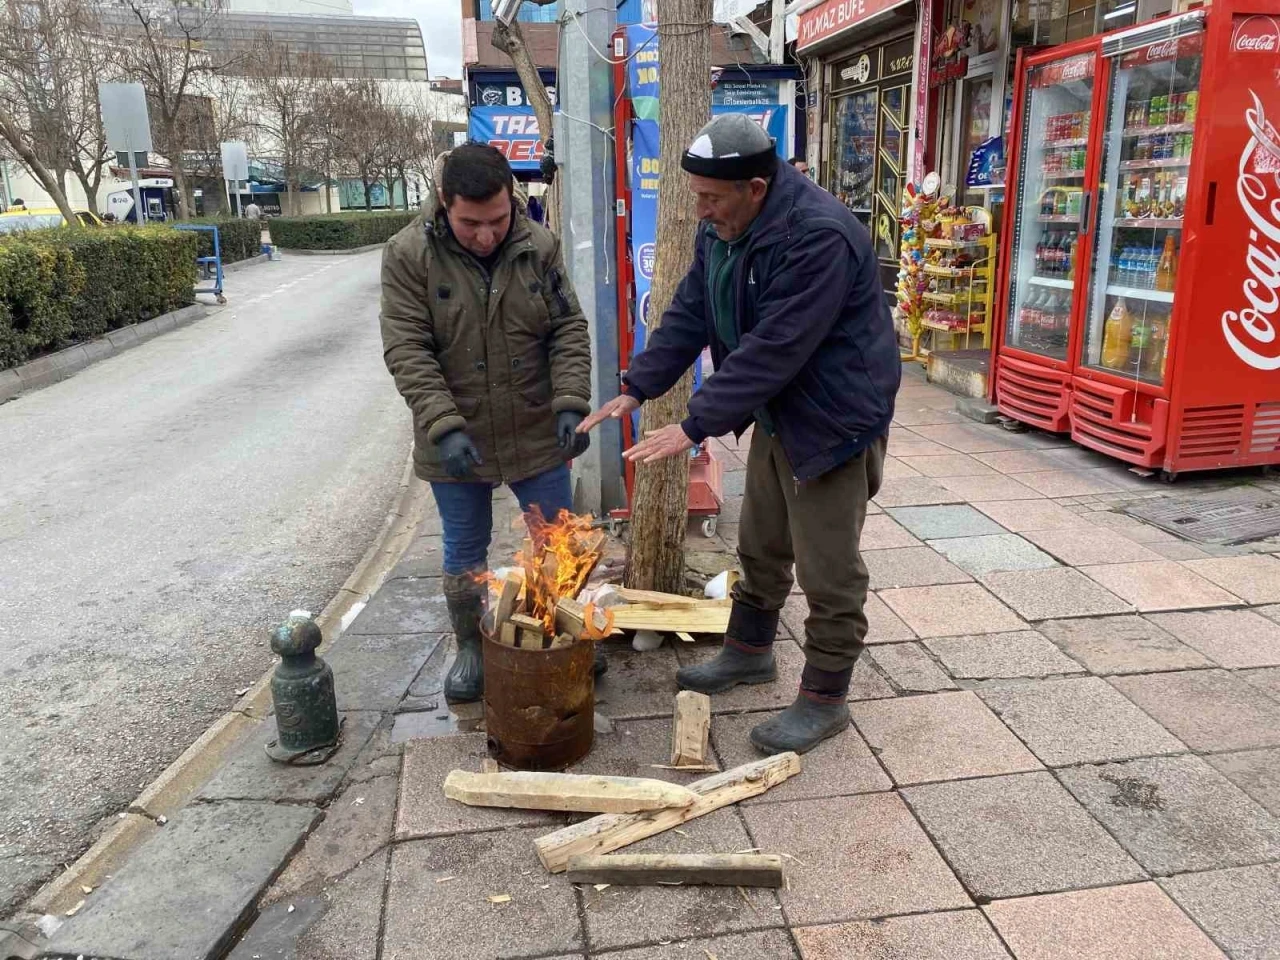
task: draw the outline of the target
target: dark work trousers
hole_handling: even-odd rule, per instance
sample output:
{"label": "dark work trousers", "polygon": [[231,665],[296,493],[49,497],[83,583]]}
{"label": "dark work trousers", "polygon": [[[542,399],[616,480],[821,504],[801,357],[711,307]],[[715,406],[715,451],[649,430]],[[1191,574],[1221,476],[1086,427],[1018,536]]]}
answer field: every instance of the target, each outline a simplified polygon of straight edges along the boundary
{"label": "dark work trousers", "polygon": [[804,646],[807,664],[819,670],[836,672],[850,669],[861,652],[868,627],[864,607],[870,578],[858,545],[870,499],[879,492],[888,438],[880,437],[857,456],[813,481],[796,482],[780,440],[765,433],[757,424],[750,444],[739,532],[739,556],[744,575],[734,589],[734,600],[764,611],[780,610],[793,586],[792,567],[809,604]]}

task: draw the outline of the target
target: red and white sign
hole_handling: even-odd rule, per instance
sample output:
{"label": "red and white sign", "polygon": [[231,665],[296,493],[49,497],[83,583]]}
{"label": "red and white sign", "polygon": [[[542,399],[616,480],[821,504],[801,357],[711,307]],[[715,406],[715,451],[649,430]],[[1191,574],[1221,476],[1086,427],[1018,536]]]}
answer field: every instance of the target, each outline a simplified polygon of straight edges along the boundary
{"label": "red and white sign", "polygon": [[[1250,89],[1253,106],[1245,111],[1245,124],[1249,135],[1240,154],[1236,190],[1241,209],[1248,221],[1248,244],[1243,258],[1247,274],[1241,285],[1235,308],[1224,311],[1221,316],[1222,332],[1231,351],[1250,368],[1266,371],[1280,370],[1280,338],[1277,334],[1276,314],[1280,309],[1280,150],[1280,135],[1265,116],[1263,103],[1254,90]],[[1242,36],[1253,42],[1266,39],[1266,35],[1257,32],[1245,33],[1238,30],[1233,39],[1233,47]]]}
{"label": "red and white sign", "polygon": [[1280,26],[1273,17],[1262,15],[1254,15],[1237,19],[1234,25],[1231,46],[1232,53],[1264,53],[1273,55],[1280,51]]}
{"label": "red and white sign", "polygon": [[1126,69],[1145,64],[1179,59],[1201,55],[1203,47],[1203,33],[1197,33],[1179,38],[1166,40],[1127,54],[1121,60],[1121,66]]}
{"label": "red and white sign", "polygon": [[1033,76],[1032,86],[1038,88],[1049,87],[1092,78],[1095,71],[1095,56],[1090,53],[1046,65],[1037,69]]}
{"label": "red and white sign", "polygon": [[920,184],[925,176],[925,151],[929,113],[929,89],[928,79],[932,55],[932,43],[933,37],[932,14],[933,0],[921,0],[918,25],[919,45],[915,65],[915,109],[910,177],[914,183]]}
{"label": "red and white sign", "polygon": [[877,15],[902,4],[908,0],[828,0],[819,6],[800,14],[796,45],[797,51],[802,51],[813,45],[829,39]]}

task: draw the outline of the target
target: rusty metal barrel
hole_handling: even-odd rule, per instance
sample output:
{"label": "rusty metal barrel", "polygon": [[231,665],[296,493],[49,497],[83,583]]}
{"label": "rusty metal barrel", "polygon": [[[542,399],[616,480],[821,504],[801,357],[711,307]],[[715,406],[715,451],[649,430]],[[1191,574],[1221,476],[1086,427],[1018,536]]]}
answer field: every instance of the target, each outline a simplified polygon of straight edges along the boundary
{"label": "rusty metal barrel", "polygon": [[594,644],[583,641],[561,649],[541,650],[509,647],[484,637],[485,716],[489,750],[492,756],[505,766],[522,770],[561,770],[585,756],[592,746],[594,729]]}

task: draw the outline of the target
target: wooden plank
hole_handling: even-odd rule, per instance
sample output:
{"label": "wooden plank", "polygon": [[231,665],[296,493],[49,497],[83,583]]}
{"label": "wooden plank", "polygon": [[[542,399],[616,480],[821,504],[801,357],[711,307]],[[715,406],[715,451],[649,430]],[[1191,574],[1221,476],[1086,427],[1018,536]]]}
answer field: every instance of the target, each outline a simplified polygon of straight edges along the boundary
{"label": "wooden plank", "polygon": [[783,883],[782,857],[770,854],[614,854],[580,856],[570,859],[565,878],[572,882],[603,883],[626,885],[689,884],[766,887],[781,887]]}
{"label": "wooden plank", "polygon": [[535,847],[545,868],[553,873],[563,873],[572,857],[608,853],[744,799],[762,794],[800,772],[802,763],[798,754],[788,752],[767,757],[703,779],[688,785],[699,796],[690,806],[640,814],[610,814],[595,817],[535,839]]}
{"label": "wooden plank", "polygon": [[497,641],[503,645],[514,648],[519,646],[519,633],[515,625],[509,619],[500,625],[500,628],[496,636]]}
{"label": "wooden plank", "polygon": [[583,634],[585,626],[584,607],[575,600],[568,598],[561,598],[557,603],[555,616],[556,626],[558,630],[569,634],[576,638]]}
{"label": "wooden plank", "polygon": [[707,695],[688,690],[677,693],[672,728],[671,765],[676,766],[705,764],[709,753],[710,707],[710,699]]}
{"label": "wooden plank", "polygon": [[579,640],[574,636],[565,632],[561,632],[554,638],[551,641],[548,649],[561,649],[573,646]]}
{"label": "wooden plank", "polygon": [[724,633],[728,625],[730,605],[719,601],[704,601],[695,606],[654,608],[641,605],[624,605],[610,608],[614,616],[614,626],[619,629],[630,630],[648,629],[661,632],[712,633]]}
{"label": "wooden plank", "polygon": [[444,792],[447,797],[474,806],[583,812],[631,813],[685,807],[697,800],[697,796],[690,788],[653,779],[518,771],[485,774],[453,769],[444,782]]}
{"label": "wooden plank", "polygon": [[495,623],[501,624],[509,620],[513,614],[521,612],[518,606],[520,592],[523,587],[523,578],[514,572],[509,572],[503,580],[495,610]]}
{"label": "wooden plank", "polygon": [[648,606],[667,607],[691,607],[696,605],[700,602],[692,597],[660,592],[621,587],[617,589],[618,595],[630,604],[640,604]]}
{"label": "wooden plank", "polygon": [[481,773],[496,773],[500,772],[500,767],[498,763],[495,759],[486,756],[481,763]]}
{"label": "wooden plank", "polygon": [[689,633],[681,631],[677,631],[676,634],[677,638],[683,642],[693,643],[696,642],[695,638]]}
{"label": "wooden plank", "polygon": [[513,614],[509,621],[515,627],[517,635],[517,645],[522,649],[540,649],[545,646],[544,641],[547,639],[543,623],[535,618],[522,614]]}

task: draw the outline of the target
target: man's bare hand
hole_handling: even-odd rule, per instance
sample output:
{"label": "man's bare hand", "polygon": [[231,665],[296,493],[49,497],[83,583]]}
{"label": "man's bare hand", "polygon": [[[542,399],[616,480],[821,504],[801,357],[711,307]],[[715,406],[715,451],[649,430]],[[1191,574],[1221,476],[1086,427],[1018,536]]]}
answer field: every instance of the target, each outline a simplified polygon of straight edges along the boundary
{"label": "man's bare hand", "polygon": [[622,394],[605,404],[597,411],[588,416],[577,428],[577,433],[586,433],[607,419],[619,420],[629,415],[639,408],[640,402],[630,395]]}
{"label": "man's bare hand", "polygon": [[678,455],[692,449],[694,444],[679,424],[674,424],[646,433],[645,439],[622,454],[628,461],[650,463]]}

